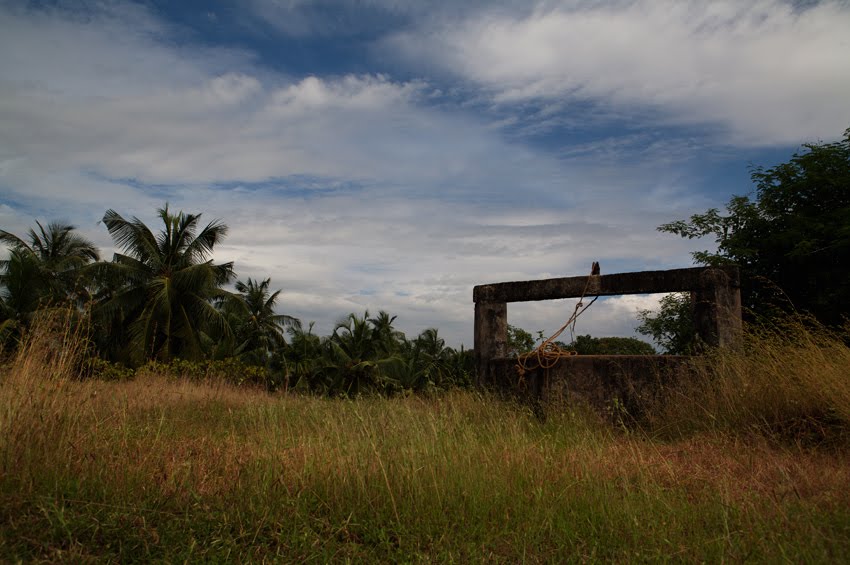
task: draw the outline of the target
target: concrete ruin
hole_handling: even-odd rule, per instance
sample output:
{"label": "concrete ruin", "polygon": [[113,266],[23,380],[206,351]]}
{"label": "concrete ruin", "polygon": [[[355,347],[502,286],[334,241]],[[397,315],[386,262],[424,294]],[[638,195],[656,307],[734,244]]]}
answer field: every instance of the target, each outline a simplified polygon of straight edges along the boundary
{"label": "concrete ruin", "polygon": [[507,303],[515,302],[616,295],[685,292],[691,292],[695,330],[701,342],[710,347],[733,347],[740,343],[742,331],[739,269],[735,266],[723,266],[582,276],[530,281],[508,282],[476,286],[472,294],[475,305],[474,350],[478,385],[506,389],[538,399],[578,395],[596,406],[607,406],[612,399],[634,411],[649,397],[657,395],[659,387],[680,376],[688,358],[680,356],[580,356],[562,357],[549,369],[537,369],[521,376],[516,369],[516,360],[507,357]]}

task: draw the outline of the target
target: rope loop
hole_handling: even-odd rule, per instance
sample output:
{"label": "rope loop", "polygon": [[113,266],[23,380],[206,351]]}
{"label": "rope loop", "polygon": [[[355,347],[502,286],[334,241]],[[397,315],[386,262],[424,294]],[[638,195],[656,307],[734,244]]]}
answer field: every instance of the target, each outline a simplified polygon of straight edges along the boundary
{"label": "rope loop", "polygon": [[[519,377],[519,385],[524,381],[524,375],[529,371],[541,368],[548,370],[556,365],[560,359],[577,355],[575,351],[567,350],[559,346],[555,342],[566,329],[570,328],[570,332],[574,337],[576,322],[579,316],[591,306],[599,298],[598,294],[585,306],[583,302],[589,287],[591,280],[589,276],[578,302],[571,316],[562,327],[530,352],[517,356],[516,370]],[[596,262],[590,276],[598,274],[598,268]]]}

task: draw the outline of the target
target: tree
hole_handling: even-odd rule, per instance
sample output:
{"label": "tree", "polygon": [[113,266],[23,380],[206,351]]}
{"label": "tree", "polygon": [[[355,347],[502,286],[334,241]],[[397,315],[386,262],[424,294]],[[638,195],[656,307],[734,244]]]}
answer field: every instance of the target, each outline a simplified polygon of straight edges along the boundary
{"label": "tree", "polygon": [[427,328],[421,332],[414,342],[416,349],[425,355],[432,359],[438,360],[443,359],[446,353],[445,340],[440,337],[437,328]]}
{"label": "tree", "polygon": [[475,359],[473,350],[464,349],[463,345],[459,350],[448,348],[447,363],[449,377],[448,381],[443,384],[444,387],[457,386],[467,387],[472,385],[475,371]]}
{"label": "tree", "polygon": [[326,376],[326,388],[330,391],[339,391],[348,394],[356,394],[367,391],[391,392],[400,386],[398,375],[405,372],[404,361],[400,355],[387,351],[386,334],[393,335],[391,323],[394,318],[387,315],[378,317],[377,322],[389,321],[390,325],[376,324],[366,311],[362,318],[353,313],[338,323],[326,343],[326,363],[321,372]]}
{"label": "tree", "polygon": [[[295,386],[326,394],[394,393],[400,390],[425,390],[435,387],[469,386],[474,369],[474,355],[468,350],[456,351],[446,346],[437,329],[429,327],[412,340],[407,340],[402,333],[391,328],[394,317],[382,312],[372,319],[367,312],[362,316],[351,314],[339,322],[330,337],[322,338],[312,333],[312,322],[306,332],[300,327],[289,327],[290,342],[286,349],[286,366]],[[387,335],[394,336],[395,345],[388,348],[385,341]]]}
{"label": "tree", "polygon": [[393,324],[398,316],[392,316],[385,311],[381,310],[377,317],[367,319],[372,327],[373,338],[377,341],[377,346],[384,354],[389,355],[398,351],[400,344],[405,341],[405,335],[401,332],[394,329]]}
{"label": "tree", "polygon": [[714,237],[717,251],[701,251],[693,254],[696,263],[706,265],[735,263],[741,267],[743,306],[750,315],[772,317],[791,308],[808,312],[827,325],[840,324],[850,313],[850,128],[840,142],[807,144],[787,162],[770,168],[755,167],[750,175],[756,187],[754,196],[733,196],[727,204],[725,214],[716,209],[660,226],[658,230],[689,238]]}
{"label": "tree", "polygon": [[644,335],[650,336],[666,355],[685,355],[693,353],[696,337],[693,321],[691,298],[689,293],[673,293],[663,297],[660,302],[660,310],[656,312],[649,310],[642,310],[637,314],[641,323],[637,328],[638,332]]}
{"label": "tree", "polygon": [[530,352],[534,349],[535,340],[529,332],[521,328],[508,324],[507,331],[507,353],[508,357],[515,357],[522,354]]}
{"label": "tree", "polygon": [[37,230],[29,228],[26,240],[0,229],[0,243],[6,244],[10,251],[10,259],[0,263],[0,270],[15,277],[14,268],[20,265],[30,276],[23,283],[30,286],[25,290],[31,294],[39,293],[39,301],[44,302],[59,301],[64,302],[75,297],[81,289],[80,281],[81,267],[100,259],[98,249],[91,241],[77,233],[73,225],[57,222],[50,222],[46,227],[36,220]]}
{"label": "tree", "polygon": [[115,243],[124,252],[115,254],[112,262],[102,264],[99,276],[117,286],[103,291],[96,313],[100,320],[111,325],[110,331],[120,332],[120,345],[131,361],[138,362],[149,359],[167,360],[174,357],[196,360],[203,358],[202,337],[204,332],[210,329],[225,335],[230,332],[225,316],[212,304],[213,300],[221,300],[228,295],[222,287],[234,277],[232,263],[214,264],[209,258],[214,248],[226,234],[228,227],[216,219],[198,232],[201,214],[171,213],[167,205],[157,212],[163,223],[163,230],[156,235],[138,218],[125,219],[111,208],[104,214],[103,221]]}
{"label": "tree", "polygon": [[422,388],[426,386],[443,386],[451,380],[451,370],[450,361],[453,351],[445,346],[445,340],[439,336],[438,328],[427,328],[421,332],[413,342],[413,348],[410,356],[411,366],[409,378],[412,388]]}
{"label": "tree", "polygon": [[2,261],[0,265],[0,303],[2,303],[4,320],[8,320],[15,323],[26,323],[32,313],[36,311],[43,303],[50,300],[49,287],[36,256],[24,250],[14,248],[9,251],[9,258]]}
{"label": "tree", "polygon": [[636,338],[628,337],[606,337],[596,338],[589,335],[579,335],[568,348],[573,350],[580,355],[653,355],[656,353],[653,347],[649,344]]}
{"label": "tree", "polygon": [[231,325],[237,345],[235,351],[243,360],[253,364],[267,365],[272,352],[285,346],[284,329],[293,326],[300,326],[300,320],[285,314],[277,314],[274,309],[281,290],[269,293],[270,278],[258,282],[248,277],[247,282],[237,281],[235,285],[236,294],[225,302],[224,310],[231,315]]}
{"label": "tree", "polygon": [[314,322],[310,322],[306,332],[300,325],[291,325],[288,329],[290,341],[285,362],[285,371],[294,377],[293,386],[313,389],[317,388],[315,381],[322,365],[321,359],[324,352],[323,340],[313,333]]}
{"label": "tree", "polygon": [[10,257],[0,262],[0,335],[4,339],[30,322],[33,313],[49,306],[64,306],[70,303],[80,303],[87,297],[84,267],[99,259],[99,252],[92,242],[77,233],[74,226],[59,222],[49,222],[46,227],[36,221],[37,230],[30,227],[25,240],[5,230],[0,230],[0,242],[8,247]]}

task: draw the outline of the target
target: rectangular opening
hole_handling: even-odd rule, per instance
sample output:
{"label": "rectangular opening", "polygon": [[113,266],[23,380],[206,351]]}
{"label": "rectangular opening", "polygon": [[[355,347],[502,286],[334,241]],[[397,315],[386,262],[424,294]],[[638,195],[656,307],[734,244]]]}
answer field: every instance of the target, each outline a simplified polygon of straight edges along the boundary
{"label": "rectangular opening", "polygon": [[[637,333],[636,328],[639,324],[638,312],[642,310],[658,311],[660,299],[669,293],[656,293],[600,297],[578,317],[574,333],[568,327],[557,340],[569,345],[573,340],[582,336],[589,336],[595,339],[611,337],[634,339],[651,345],[657,350],[649,337]],[[508,324],[529,332],[535,340],[535,345],[540,342],[540,337],[547,338],[562,327],[575,310],[578,300],[573,298],[533,302],[508,303]],[[594,297],[585,297],[582,303],[586,306],[591,303]],[[631,354],[630,349],[618,354]]]}

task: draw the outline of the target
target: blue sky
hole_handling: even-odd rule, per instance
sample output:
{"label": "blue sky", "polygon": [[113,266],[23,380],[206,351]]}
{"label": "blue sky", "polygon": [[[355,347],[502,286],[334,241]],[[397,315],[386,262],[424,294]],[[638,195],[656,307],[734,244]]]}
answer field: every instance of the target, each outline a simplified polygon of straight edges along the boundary
{"label": "blue sky", "polygon": [[[283,288],[281,309],[327,333],[346,313],[388,309],[408,336],[435,325],[452,345],[472,344],[472,286],[480,283],[585,274],[596,259],[605,273],[689,266],[691,251],[712,245],[657,233],[656,225],[695,214],[751,190],[748,167],[786,161],[803,142],[836,140],[850,123],[850,8],[847,2],[602,0],[496,1],[307,0],[18,2],[0,0],[0,226],[20,234],[37,219],[71,221],[110,256],[114,248],[99,220],[108,207],[155,224],[155,210],[164,204],[226,221],[231,231],[215,258],[234,261],[241,278],[271,276],[273,288]],[[579,321],[578,333],[632,336],[636,309],[653,306],[656,296],[601,300]],[[509,320],[527,329],[553,331],[572,310],[570,302],[511,305]]]}

